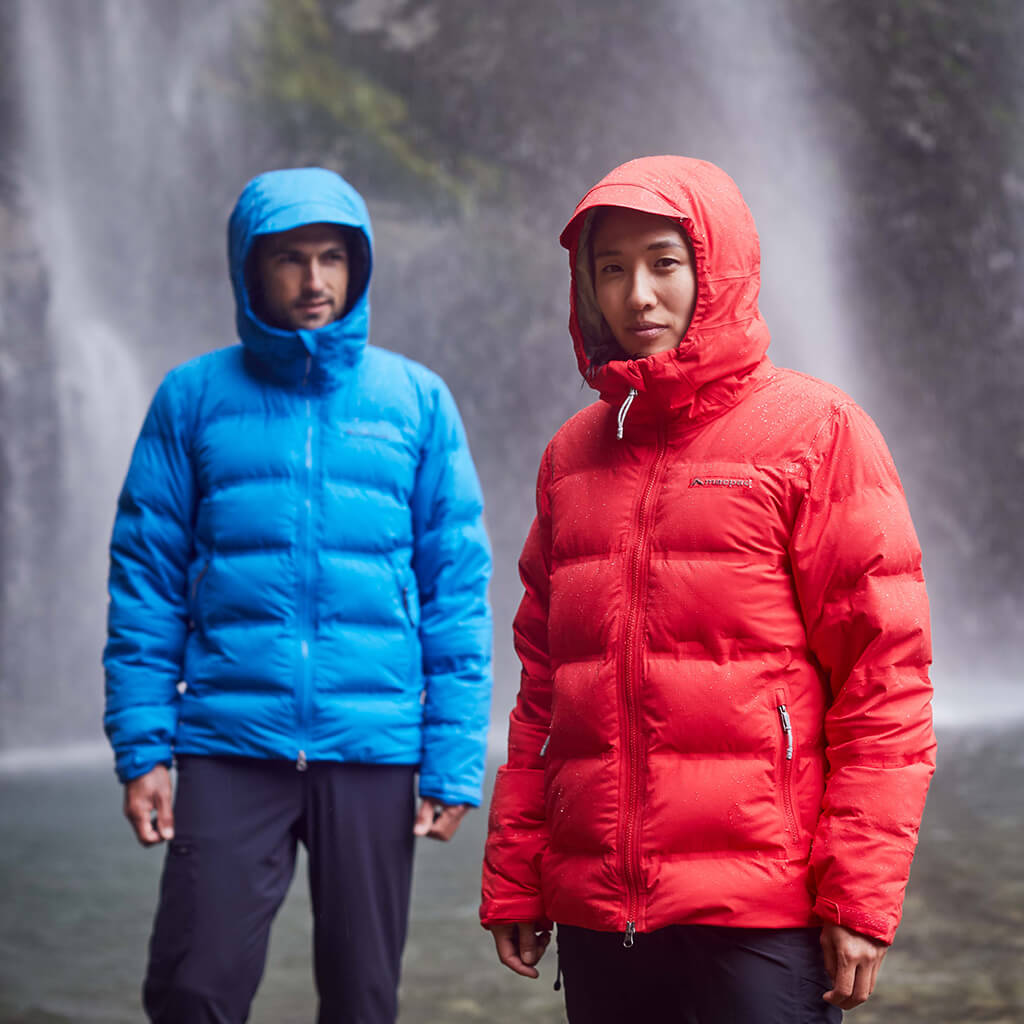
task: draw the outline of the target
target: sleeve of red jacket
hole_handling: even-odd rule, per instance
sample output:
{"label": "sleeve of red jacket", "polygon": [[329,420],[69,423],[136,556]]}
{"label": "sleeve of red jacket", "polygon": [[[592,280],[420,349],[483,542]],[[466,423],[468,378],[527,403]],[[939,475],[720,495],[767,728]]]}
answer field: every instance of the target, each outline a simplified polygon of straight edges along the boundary
{"label": "sleeve of red jacket", "polygon": [[551,676],[548,643],[548,614],[551,562],[551,536],[547,484],[550,473],[550,455],[545,455],[538,480],[537,511],[520,560],[520,573],[525,592],[514,622],[515,647],[522,664],[521,687],[510,720],[507,763],[498,770],[491,803],[483,872],[480,917],[485,927],[498,922],[544,920],[539,864],[549,842],[545,813],[543,752],[551,721]]}
{"label": "sleeve of red jacket", "polygon": [[904,893],[936,754],[931,711],[929,610],[921,568],[921,553],[899,479],[884,440],[869,417],[853,403],[837,408],[818,433],[809,455],[810,481],[794,529],[790,554],[810,645],[830,681],[832,699],[825,720],[828,772],[822,812],[812,846],[811,867],[819,917],[890,943],[900,919]]}

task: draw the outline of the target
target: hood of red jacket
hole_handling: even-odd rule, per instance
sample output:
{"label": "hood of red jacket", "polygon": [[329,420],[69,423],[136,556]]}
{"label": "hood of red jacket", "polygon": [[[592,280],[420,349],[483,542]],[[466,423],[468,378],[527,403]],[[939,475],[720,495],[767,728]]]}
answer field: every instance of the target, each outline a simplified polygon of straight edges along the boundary
{"label": "hood of red jacket", "polygon": [[[635,159],[614,169],[584,196],[561,235],[560,242],[569,251],[572,280],[569,324],[581,374],[608,402],[621,402],[632,388],[647,396],[654,408],[675,410],[693,419],[735,402],[752,372],[765,361],[770,334],[757,306],[760,287],[760,246],[753,218],[737,186],[725,172],[709,162],[678,156],[657,156]],[[618,357],[601,363],[603,317],[598,310],[592,277],[589,240],[593,210],[607,206],[628,208],[670,218],[681,226],[693,245],[698,296],[689,329],[676,349],[636,359]]]}

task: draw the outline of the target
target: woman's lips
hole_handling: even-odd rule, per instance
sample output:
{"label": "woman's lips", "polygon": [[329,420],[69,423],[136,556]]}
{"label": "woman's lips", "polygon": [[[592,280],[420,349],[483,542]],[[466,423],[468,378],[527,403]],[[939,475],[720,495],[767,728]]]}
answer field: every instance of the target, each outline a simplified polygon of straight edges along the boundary
{"label": "woman's lips", "polygon": [[635,335],[640,338],[646,338],[653,337],[666,329],[665,325],[653,323],[642,323],[628,326],[627,329],[630,333]]}

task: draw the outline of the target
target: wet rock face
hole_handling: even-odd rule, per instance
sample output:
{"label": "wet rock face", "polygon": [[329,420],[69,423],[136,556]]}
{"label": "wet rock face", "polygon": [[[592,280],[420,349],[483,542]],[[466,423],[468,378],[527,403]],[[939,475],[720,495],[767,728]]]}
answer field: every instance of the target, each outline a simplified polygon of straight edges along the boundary
{"label": "wet rock face", "polygon": [[48,295],[47,279],[41,254],[36,243],[33,226],[26,211],[19,206],[12,189],[6,189],[6,195],[0,194],[0,337],[12,338],[25,333],[37,333],[42,329]]}
{"label": "wet rock face", "polygon": [[[57,712],[50,701],[39,702],[34,696],[55,671],[53,608],[59,575],[54,543],[59,503],[57,414],[54,384],[56,369],[53,348],[47,333],[49,281],[43,257],[36,242],[34,225],[11,187],[0,191],[0,511],[0,738],[0,749],[15,744],[27,728],[35,732],[34,719],[55,716]],[[40,734],[49,734],[53,724],[39,722]]]}

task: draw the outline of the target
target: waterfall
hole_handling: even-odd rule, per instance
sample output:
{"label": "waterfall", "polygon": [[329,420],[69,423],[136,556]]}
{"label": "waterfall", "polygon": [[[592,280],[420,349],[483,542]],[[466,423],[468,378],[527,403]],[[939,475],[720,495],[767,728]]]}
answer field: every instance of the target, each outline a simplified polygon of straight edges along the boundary
{"label": "waterfall", "polygon": [[[105,139],[95,124],[69,115],[68,99],[109,94],[115,102],[127,102],[118,87],[118,54],[99,52],[83,82],[61,43],[59,8],[49,4],[21,4],[19,52],[26,56],[22,66],[25,138],[26,192],[49,273],[51,298],[45,330],[53,346],[59,463],[54,538],[61,582],[55,606],[45,618],[54,635],[33,637],[33,643],[55,645],[54,670],[63,714],[88,714],[98,723],[100,689],[96,655],[102,635],[105,603],[103,538],[108,536],[114,501],[131,442],[144,411],[145,391],[137,355],[127,337],[108,319],[99,287],[91,272],[98,251],[106,247],[106,237],[88,216],[103,191],[97,190],[87,206],[85,191],[93,182],[96,170],[87,157],[99,147],[119,152],[125,139]],[[109,2],[98,11],[109,31],[113,10]],[[114,124],[125,113],[115,107]]]}
{"label": "waterfall", "polygon": [[[230,102],[204,79],[229,50],[240,17],[254,6],[246,2],[201,3],[190,0],[157,11],[129,1],[18,0],[15,13],[16,95],[20,133],[16,173],[49,286],[41,344],[50,347],[53,407],[32,409],[32,422],[16,422],[17,436],[3,439],[8,482],[4,513],[10,545],[4,590],[3,713],[0,717],[0,748],[30,748],[36,743],[90,737],[100,744],[102,681],[100,662],[106,613],[106,550],[120,484],[158,374],[195,352],[233,339],[210,333],[209,294],[191,283],[196,272],[190,248],[199,244],[216,252],[216,287],[224,290],[221,235],[190,224],[182,209],[203,220],[211,190],[195,167],[201,145],[232,146]],[[40,554],[17,549],[33,522],[49,539],[48,566],[39,566]],[[39,448],[26,440],[39,431],[53,432],[55,466],[39,466]],[[0,373],[13,381],[19,354],[4,352]],[[45,473],[52,485],[46,495],[32,482]],[[220,330],[231,325],[219,308]],[[186,234],[203,232],[201,244]]]}
{"label": "waterfall", "polygon": [[[441,371],[457,393],[481,470],[500,563],[497,574],[499,706],[508,703],[516,672],[506,627],[520,592],[513,565],[529,518],[536,459],[555,426],[593,396],[579,388],[565,329],[564,259],[555,234],[583,190],[615,165],[637,155],[672,151],[714,160],[735,177],[758,221],[763,253],[762,307],[772,333],[772,359],[839,385],[880,421],[895,451],[922,537],[943,670],[959,660],[964,681],[939,678],[940,706],[958,716],[1020,706],[1014,687],[1020,547],[1011,523],[1020,464],[1017,366],[1020,316],[1013,322],[1011,290],[984,292],[1006,278],[1024,209],[1019,156],[1002,152],[1021,102],[1018,71],[1006,96],[991,96],[968,75],[901,64],[907,56],[876,47],[886,28],[854,6],[747,0],[688,6],[660,0],[639,14],[604,0],[579,17],[570,5],[493,1],[486,17],[462,18],[446,6],[379,0],[321,0],[326,33],[344,26],[353,82],[383,83],[351,126],[290,98],[291,23],[276,6],[278,60],[267,109],[241,69],[240,47],[259,39],[268,0],[15,0],[0,9],[0,130],[7,132],[13,101],[15,138],[0,151],[0,748],[7,760],[32,745],[99,740],[106,548],[117,492],[149,397],[170,366],[235,340],[222,228],[243,181],[270,166],[322,160],[341,169],[355,152],[353,182],[367,193],[377,230],[373,340]],[[372,131],[380,113],[384,132],[456,143],[422,146],[425,159],[479,160],[514,198],[505,205],[490,196],[463,218],[433,209],[407,168],[375,170]],[[947,130],[945,166],[904,150],[923,132],[906,81],[922,103],[960,88],[973,104],[991,104],[1008,129],[981,138],[971,162],[955,162],[951,140],[973,137],[951,112],[928,130]],[[992,195],[991,219],[1014,224],[1002,232],[971,222],[972,204],[948,205],[957,185],[987,195],[982,166],[1003,167],[1003,197]],[[866,202],[898,224],[903,266],[893,266],[861,208]],[[992,26],[966,12],[958,30],[991,45]],[[848,28],[852,60],[822,88]],[[882,97],[871,73],[882,69],[905,91]],[[932,15],[923,4],[906,6],[907,23],[926,28]],[[945,258],[927,259],[952,208]],[[931,171],[945,174],[939,198],[918,187]],[[811,19],[820,19],[834,53],[821,52]],[[925,32],[909,47],[918,61],[932,43]],[[965,601],[964,582],[993,578]],[[904,394],[885,393],[890,366]],[[416,123],[416,100],[438,115]],[[990,665],[1010,665],[1002,690]],[[986,50],[976,60],[997,65],[1007,57]],[[977,356],[977,366],[953,360],[952,350]],[[407,101],[410,121],[387,121]],[[876,160],[889,168],[873,193]],[[983,432],[997,410],[997,438]],[[999,238],[991,253],[973,239]],[[975,59],[964,41],[957,61]]]}
{"label": "waterfall", "polygon": [[844,185],[840,168],[823,138],[824,108],[814,105],[808,69],[793,43],[789,7],[784,1],[753,3],[748,0],[723,0],[716,4],[677,6],[678,36],[689,41],[694,52],[704,55],[705,92],[680,105],[683,113],[677,132],[714,162],[718,162],[734,176],[755,215],[762,246],[762,307],[772,333],[771,355],[775,361],[829,381],[860,399],[867,398],[854,353],[852,301],[839,277],[844,238]]}

